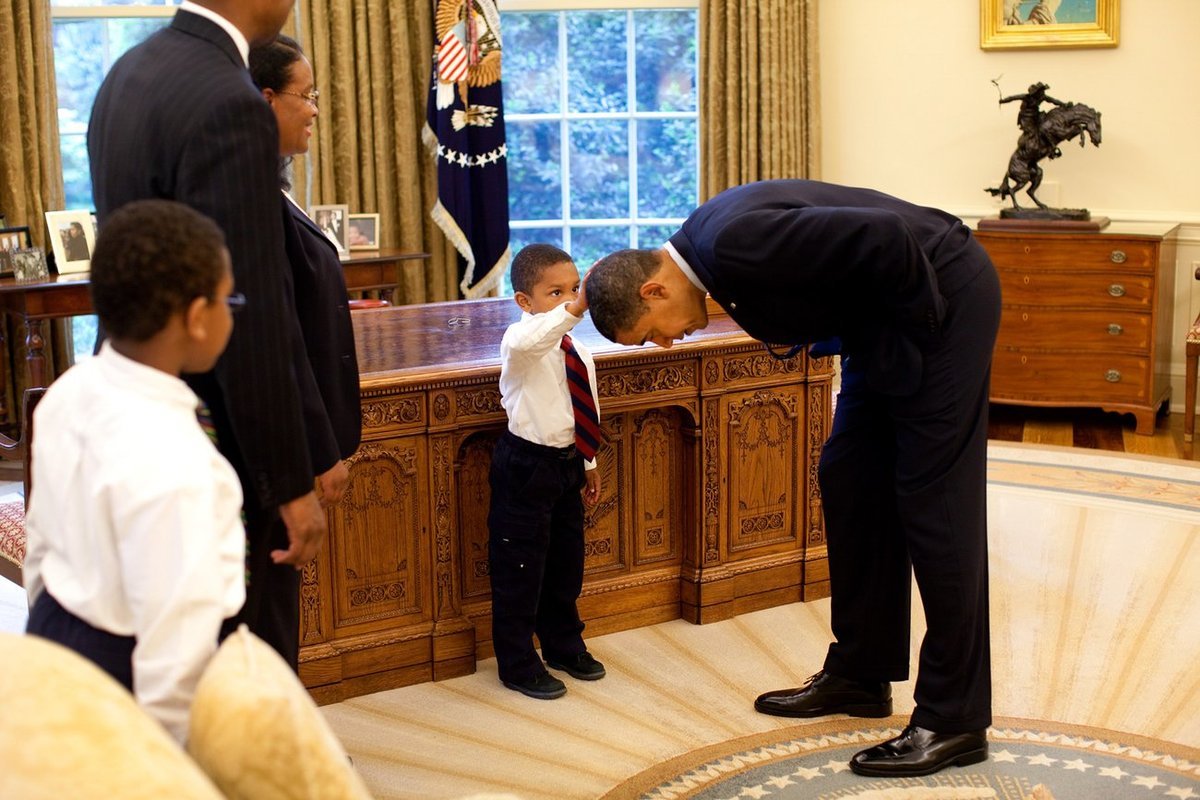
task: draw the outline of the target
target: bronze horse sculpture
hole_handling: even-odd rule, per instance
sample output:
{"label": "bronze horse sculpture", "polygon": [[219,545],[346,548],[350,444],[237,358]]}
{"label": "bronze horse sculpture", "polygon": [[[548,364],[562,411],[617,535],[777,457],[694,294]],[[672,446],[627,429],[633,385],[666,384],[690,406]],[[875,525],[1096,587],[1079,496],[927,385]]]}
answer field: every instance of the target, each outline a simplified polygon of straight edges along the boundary
{"label": "bronze horse sculpture", "polygon": [[1014,210],[1020,208],[1015,194],[1028,184],[1027,194],[1040,209],[1047,209],[1047,205],[1038,200],[1035,193],[1042,180],[1043,171],[1037,164],[1043,158],[1057,158],[1062,154],[1057,144],[1079,137],[1080,148],[1084,147],[1088,139],[1097,147],[1101,141],[1101,113],[1084,104],[1068,102],[1057,106],[1040,116],[1035,130],[1023,129],[1016,149],[1010,158],[1007,171],[999,187],[985,189],[990,195],[1011,199]]}

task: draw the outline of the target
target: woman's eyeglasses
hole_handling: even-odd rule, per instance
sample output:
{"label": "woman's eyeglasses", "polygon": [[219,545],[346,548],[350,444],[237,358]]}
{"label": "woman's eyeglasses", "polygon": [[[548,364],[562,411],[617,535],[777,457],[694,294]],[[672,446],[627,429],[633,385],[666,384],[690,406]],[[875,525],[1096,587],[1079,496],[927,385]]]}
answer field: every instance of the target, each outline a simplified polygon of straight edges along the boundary
{"label": "woman's eyeglasses", "polygon": [[319,90],[313,89],[312,91],[305,93],[293,92],[280,90],[275,93],[280,94],[289,95],[298,97],[309,103],[314,109],[318,107],[318,103],[320,94]]}

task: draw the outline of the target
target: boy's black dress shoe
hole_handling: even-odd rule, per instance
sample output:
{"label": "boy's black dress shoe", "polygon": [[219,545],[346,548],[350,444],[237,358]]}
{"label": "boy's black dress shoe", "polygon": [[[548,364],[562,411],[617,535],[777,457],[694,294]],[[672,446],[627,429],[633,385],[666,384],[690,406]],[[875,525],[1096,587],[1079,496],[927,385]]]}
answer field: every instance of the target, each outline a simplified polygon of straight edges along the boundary
{"label": "boy's black dress shoe", "polygon": [[567,688],[561,680],[552,676],[547,672],[543,672],[533,677],[522,681],[502,681],[506,687],[519,692],[534,699],[549,700],[558,698],[566,694]]}
{"label": "boy's black dress shoe", "polygon": [[965,766],[986,760],[988,747],[985,730],[955,734],[938,733],[910,724],[898,737],[860,752],[853,756],[849,764],[852,771],[858,775],[884,777],[913,777],[931,774],[951,765]]}
{"label": "boy's black dress shoe", "polygon": [[756,698],[754,708],[761,713],[789,717],[814,717],[841,713],[857,717],[883,718],[892,714],[891,686],[886,682],[863,682],[844,679],[822,671],[809,678],[804,687],[768,692]]}
{"label": "boy's black dress shoe", "polygon": [[565,659],[557,659],[547,658],[546,663],[548,667],[566,672],[573,677],[580,680],[598,680],[606,676],[605,667],[586,651]]}

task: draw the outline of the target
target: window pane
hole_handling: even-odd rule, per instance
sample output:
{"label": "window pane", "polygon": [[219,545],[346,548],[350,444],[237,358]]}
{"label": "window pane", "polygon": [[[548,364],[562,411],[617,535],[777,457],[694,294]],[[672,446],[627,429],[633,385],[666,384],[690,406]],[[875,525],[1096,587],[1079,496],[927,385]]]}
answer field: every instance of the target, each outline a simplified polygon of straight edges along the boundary
{"label": "window pane", "polygon": [[627,87],[627,44],[626,33],[627,15],[625,11],[569,12],[567,20],[568,107],[572,112],[607,112],[628,110]]}
{"label": "window pane", "polygon": [[558,13],[507,12],[501,15],[504,46],[504,73],[502,83],[505,113],[538,113],[559,111],[560,64],[558,58]]}
{"label": "window pane", "polygon": [[640,119],[637,124],[638,132],[638,212],[640,217],[685,217],[695,206],[697,195],[697,155],[695,119],[676,119],[654,120]]}
{"label": "window pane", "polygon": [[629,193],[628,123],[623,120],[591,120],[572,122],[570,130],[570,165],[571,215],[575,218],[626,218],[630,216]]}
{"label": "window pane", "polygon": [[104,76],[115,60],[127,50],[170,22],[170,18],[152,18],[55,20],[53,25],[55,72],[58,95],[58,114],[67,208],[92,208],[91,186],[85,139],[87,126],[95,96]]}
{"label": "window pane", "polygon": [[697,31],[696,10],[646,10],[634,11],[637,107],[638,111],[695,111],[697,107],[696,76],[697,54]]}
{"label": "window pane", "polygon": [[645,249],[652,249],[660,247],[681,227],[677,224],[667,225],[639,226],[637,230],[638,240],[635,247]]}
{"label": "window pane", "polygon": [[571,231],[571,254],[576,264],[582,271],[586,271],[598,259],[616,250],[630,248],[630,228],[626,226],[612,226],[592,227],[572,226]]}
{"label": "window pane", "polygon": [[90,209],[92,205],[92,195],[85,132],[67,134],[65,132],[60,134],[60,144],[66,209]]}
{"label": "window pane", "polygon": [[560,126],[558,122],[506,121],[506,140],[508,151],[509,214],[511,220],[558,219],[562,218],[562,184]]}

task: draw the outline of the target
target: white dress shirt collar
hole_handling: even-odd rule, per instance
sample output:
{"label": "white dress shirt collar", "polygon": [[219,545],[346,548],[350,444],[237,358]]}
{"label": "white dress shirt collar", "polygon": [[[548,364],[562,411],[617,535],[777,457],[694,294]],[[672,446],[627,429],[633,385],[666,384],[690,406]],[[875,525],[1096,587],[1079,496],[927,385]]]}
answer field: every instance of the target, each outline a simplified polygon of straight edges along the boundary
{"label": "white dress shirt collar", "polygon": [[702,283],[694,271],[684,258],[669,241],[662,246],[682,272],[695,287],[706,294],[708,293],[708,289]]}
{"label": "white dress shirt collar", "polygon": [[216,12],[189,0],[185,0],[179,5],[179,10],[186,11],[206,18],[218,25],[231,37],[241,56],[244,65],[248,67],[249,43],[244,34],[231,22]]}

